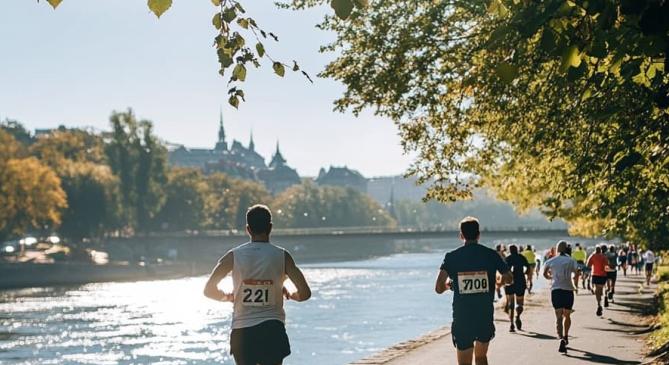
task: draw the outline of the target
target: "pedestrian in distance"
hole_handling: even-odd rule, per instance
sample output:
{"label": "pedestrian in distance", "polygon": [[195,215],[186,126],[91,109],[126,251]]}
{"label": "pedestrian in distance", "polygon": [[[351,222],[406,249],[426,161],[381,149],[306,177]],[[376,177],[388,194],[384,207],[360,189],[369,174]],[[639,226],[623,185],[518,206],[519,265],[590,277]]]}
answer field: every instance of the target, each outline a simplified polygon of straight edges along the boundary
{"label": "pedestrian in distance", "polygon": [[506,264],[499,253],[479,243],[480,235],[480,228],[479,221],[473,217],[466,217],[460,223],[460,230],[459,237],[465,244],[446,254],[436,279],[435,288],[436,293],[441,294],[450,288],[453,292],[452,314],[453,318],[451,331],[453,344],[457,349],[457,360],[459,365],[471,365],[474,358],[477,365],[487,365],[487,354],[489,342],[494,338],[495,328],[493,320],[494,312],[493,301],[494,301],[496,274],[501,274],[503,284],[508,284],[512,282],[512,276]]}
{"label": "pedestrian in distance", "polygon": [[556,321],[556,329],[560,342],[558,352],[566,353],[569,342],[569,332],[571,325],[571,314],[573,310],[575,288],[573,284],[573,275],[578,272],[578,266],[575,260],[568,255],[568,247],[566,241],[560,241],[556,246],[557,256],[544,263],[543,276],[551,282],[551,302],[555,311]]}
{"label": "pedestrian in distance", "polygon": [[597,306],[596,315],[601,317],[602,313],[601,299],[603,294],[604,286],[607,281],[606,267],[608,263],[608,260],[602,251],[607,246],[603,245],[599,245],[595,247],[595,252],[588,258],[587,265],[591,270],[591,276],[592,284],[595,289],[595,295]]}
{"label": "pedestrian in distance", "polygon": [[536,267],[536,256],[533,249],[531,245],[527,245],[524,250],[520,251],[521,255],[527,260],[528,266],[526,273],[527,290],[528,294],[532,294],[533,284],[533,278]]}
{"label": "pedestrian in distance", "polygon": [[513,282],[504,286],[506,297],[506,311],[509,315],[510,325],[510,332],[515,332],[515,328],[522,331],[522,323],[521,316],[524,306],[524,295],[528,284],[526,280],[527,275],[531,278],[530,269],[530,265],[526,257],[518,253],[518,247],[510,244],[509,249],[510,254],[506,258],[506,263],[512,272]]}
{"label": "pedestrian in distance", "polygon": [[603,250],[607,247],[605,245],[602,250],[605,255],[606,255],[608,262],[606,269],[607,279],[607,290],[605,300],[605,307],[607,307],[609,303],[614,301],[615,287],[617,279],[618,256],[617,254],[615,245],[609,245],[606,251]]}
{"label": "pedestrian in distance", "polygon": [[656,262],[656,257],[653,251],[649,249],[644,252],[643,256],[645,264],[646,285],[649,286],[653,272],[654,266],[655,260]]}
{"label": "pedestrian in distance", "polygon": [[[289,341],[285,328],[284,298],[300,302],[310,299],[311,291],[302,272],[296,265],[292,257],[286,250],[271,243],[270,238],[272,227],[271,211],[265,205],[254,205],[246,211],[246,230],[251,240],[229,251],[221,258],[211,274],[205,286],[204,295],[214,300],[233,303],[232,330],[230,337],[230,351],[237,365],[280,365],[291,352]],[[225,293],[218,288],[218,284],[231,272],[233,287],[232,293]],[[288,278],[293,282],[298,291],[290,292],[284,287],[284,281]]]}

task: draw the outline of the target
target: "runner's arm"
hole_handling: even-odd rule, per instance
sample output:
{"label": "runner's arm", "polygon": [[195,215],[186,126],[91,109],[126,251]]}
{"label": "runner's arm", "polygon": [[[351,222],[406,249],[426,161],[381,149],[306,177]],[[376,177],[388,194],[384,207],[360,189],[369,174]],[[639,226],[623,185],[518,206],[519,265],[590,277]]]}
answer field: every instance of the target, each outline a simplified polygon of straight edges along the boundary
{"label": "runner's arm", "polygon": [[545,263],[544,265],[543,274],[544,278],[548,280],[552,280],[552,275],[550,274],[549,265],[548,267]]}
{"label": "runner's arm", "polygon": [[218,288],[219,282],[233,270],[233,253],[230,251],[220,259],[217,265],[213,270],[204,288],[204,295],[209,298],[217,301],[230,302],[234,301],[234,297],[233,294],[226,294]]}
{"label": "runner's arm", "polygon": [[437,294],[441,294],[445,292],[448,288],[446,282],[449,276],[447,272],[445,270],[441,269],[436,280],[435,286],[435,290]]}
{"label": "runner's arm", "polygon": [[285,270],[286,274],[296,287],[297,291],[289,294],[288,298],[299,302],[308,300],[311,296],[311,290],[302,272],[296,265],[291,255],[287,252],[285,252]]}

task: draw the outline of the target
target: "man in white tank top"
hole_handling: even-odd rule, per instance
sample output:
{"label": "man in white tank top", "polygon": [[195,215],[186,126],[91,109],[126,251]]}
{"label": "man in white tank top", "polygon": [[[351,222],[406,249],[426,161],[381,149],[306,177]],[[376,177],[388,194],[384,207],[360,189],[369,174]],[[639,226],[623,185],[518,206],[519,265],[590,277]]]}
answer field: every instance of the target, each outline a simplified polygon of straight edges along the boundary
{"label": "man in white tank top", "polygon": [[[204,295],[215,300],[234,303],[230,349],[237,365],[280,365],[285,357],[290,354],[290,347],[285,328],[285,313],[283,307],[284,298],[297,301],[304,301],[310,298],[311,292],[302,272],[296,265],[292,257],[286,250],[271,243],[269,238],[272,226],[270,209],[263,205],[254,205],[248,209],[246,216],[247,225],[246,230],[252,240],[229,251],[221,258],[211,274],[204,290]],[[218,288],[218,284],[231,272],[234,288],[232,293],[225,293]],[[283,285],[287,277],[293,282],[298,291],[290,293]]]}

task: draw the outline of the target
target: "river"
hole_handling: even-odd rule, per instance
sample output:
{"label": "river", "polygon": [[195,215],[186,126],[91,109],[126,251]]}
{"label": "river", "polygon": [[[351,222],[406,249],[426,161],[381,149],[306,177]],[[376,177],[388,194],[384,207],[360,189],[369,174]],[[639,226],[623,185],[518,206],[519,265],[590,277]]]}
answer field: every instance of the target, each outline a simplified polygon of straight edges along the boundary
{"label": "river", "polygon": [[[99,283],[67,288],[38,288],[0,292],[0,364],[234,364],[228,353],[232,304],[215,302],[202,297],[202,291],[206,276],[181,279],[124,283]],[[288,334],[291,340],[292,354],[283,364],[307,364],[340,365],[363,357],[398,342],[410,339],[450,323],[451,319],[451,293],[440,296],[433,293],[434,280],[445,251],[457,247],[457,239],[441,239],[433,241],[427,252],[411,252],[391,253],[387,256],[342,262],[324,262],[301,265],[314,293],[311,300],[302,303],[288,302],[286,306]],[[504,238],[504,242],[531,243],[542,249],[554,244],[558,237],[534,237],[530,234],[519,234],[517,238]],[[490,247],[499,241],[493,236],[487,242]],[[230,287],[231,283],[228,279],[222,285]]]}

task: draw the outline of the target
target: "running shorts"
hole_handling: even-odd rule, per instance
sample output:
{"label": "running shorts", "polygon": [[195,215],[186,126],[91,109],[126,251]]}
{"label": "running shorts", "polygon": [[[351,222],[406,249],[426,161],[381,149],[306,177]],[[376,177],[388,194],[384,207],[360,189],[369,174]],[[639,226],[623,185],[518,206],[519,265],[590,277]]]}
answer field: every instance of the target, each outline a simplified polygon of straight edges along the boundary
{"label": "running shorts", "polygon": [[597,285],[605,285],[607,280],[607,277],[605,276],[592,276],[592,284]]}
{"label": "running shorts", "polygon": [[513,283],[515,284],[509,285],[504,287],[505,294],[508,295],[524,296],[524,294],[528,286],[524,283]]}
{"label": "running shorts", "polygon": [[230,338],[230,352],[233,356],[237,365],[276,364],[280,363],[291,353],[289,341],[286,332],[284,323],[278,320],[268,320],[255,326],[236,329],[232,330]]}
{"label": "running shorts", "polygon": [[582,261],[578,261],[577,264],[578,269],[583,273],[588,273],[590,272],[590,268]]}
{"label": "running shorts", "polygon": [[572,310],[574,302],[574,293],[572,290],[554,289],[551,293],[551,301],[554,309],[565,309]]}
{"label": "running shorts", "polygon": [[495,335],[495,327],[492,320],[481,320],[471,316],[471,323],[466,323],[460,324],[459,321],[453,321],[451,330],[453,345],[459,350],[466,350],[472,348],[474,345],[474,341],[477,341],[486,343],[491,341]]}
{"label": "running shorts", "polygon": [[653,263],[646,263],[645,266],[645,271],[648,272],[652,272],[653,270]]}
{"label": "running shorts", "polygon": [[609,279],[615,282],[617,279],[617,271],[608,271],[606,272],[607,276],[607,279]]}

